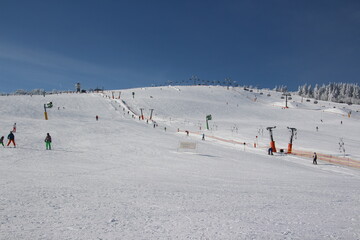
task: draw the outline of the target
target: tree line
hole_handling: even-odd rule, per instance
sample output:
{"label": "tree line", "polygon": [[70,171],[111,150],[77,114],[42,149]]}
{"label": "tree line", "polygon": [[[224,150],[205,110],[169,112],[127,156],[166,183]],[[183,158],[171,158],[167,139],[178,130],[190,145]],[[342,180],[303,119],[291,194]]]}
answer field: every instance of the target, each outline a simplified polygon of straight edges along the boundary
{"label": "tree line", "polygon": [[345,83],[330,83],[326,85],[324,84],[320,86],[317,83],[313,88],[311,85],[305,84],[298,87],[298,95],[303,97],[314,98],[317,100],[329,101],[341,103],[354,104],[360,104],[360,88],[357,84]]}

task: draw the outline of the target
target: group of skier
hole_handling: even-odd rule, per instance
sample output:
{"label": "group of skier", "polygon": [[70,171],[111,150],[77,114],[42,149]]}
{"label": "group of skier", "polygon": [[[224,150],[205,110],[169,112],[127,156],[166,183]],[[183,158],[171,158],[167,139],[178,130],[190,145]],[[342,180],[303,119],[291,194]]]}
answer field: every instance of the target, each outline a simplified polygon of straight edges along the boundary
{"label": "group of skier", "polygon": [[[14,148],[16,148],[15,136],[14,134],[16,131],[16,124],[15,122],[12,132],[11,130],[7,137],[8,141],[7,145],[5,146],[9,146],[12,142]],[[52,140],[50,135],[48,132],[44,140],[46,148],[46,150],[51,150],[51,144]],[[5,147],[4,142],[5,137],[3,136],[1,136],[0,139],[0,146],[1,144],[4,148]]]}
{"label": "group of skier", "polygon": [[[12,130],[11,132],[10,130],[10,132],[7,137],[8,141],[7,146],[8,146],[11,144],[9,143],[13,143],[14,148],[16,148],[15,137]],[[1,136],[0,140],[0,144],[4,147],[5,147],[4,142],[4,136]]]}
{"label": "group of skier", "polygon": [[[317,165],[317,155],[315,151],[312,157],[313,161],[314,166],[315,165]],[[269,149],[268,147],[268,155],[273,155],[273,150],[271,146]]]}

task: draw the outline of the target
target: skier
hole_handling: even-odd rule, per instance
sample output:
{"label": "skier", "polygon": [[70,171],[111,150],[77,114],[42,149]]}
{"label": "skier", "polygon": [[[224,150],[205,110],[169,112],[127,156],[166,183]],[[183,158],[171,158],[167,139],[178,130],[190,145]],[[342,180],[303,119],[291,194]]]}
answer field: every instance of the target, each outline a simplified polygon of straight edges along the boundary
{"label": "skier", "polygon": [[317,165],[317,156],[316,152],[314,152],[313,159],[313,164]]}
{"label": "skier", "polygon": [[4,137],[3,135],[0,139],[0,143],[4,148],[4,142],[3,144],[4,138]]}
{"label": "skier", "polygon": [[13,143],[14,147],[15,148],[16,148],[15,137],[12,131],[11,130],[7,138],[9,140],[7,146],[9,146],[11,142]]}
{"label": "skier", "polygon": [[268,150],[268,155],[273,155],[273,151],[271,146]]}
{"label": "skier", "polygon": [[205,140],[205,134],[202,134],[202,140]]}
{"label": "skier", "polygon": [[15,134],[16,130],[16,123],[14,123],[13,127],[13,131]]}
{"label": "skier", "polygon": [[96,116],[96,121],[98,121],[98,117],[99,118],[97,114]]}
{"label": "skier", "polygon": [[44,141],[45,141],[46,145],[46,150],[51,150],[51,141],[52,143],[51,137],[49,133],[47,133],[47,135]]}

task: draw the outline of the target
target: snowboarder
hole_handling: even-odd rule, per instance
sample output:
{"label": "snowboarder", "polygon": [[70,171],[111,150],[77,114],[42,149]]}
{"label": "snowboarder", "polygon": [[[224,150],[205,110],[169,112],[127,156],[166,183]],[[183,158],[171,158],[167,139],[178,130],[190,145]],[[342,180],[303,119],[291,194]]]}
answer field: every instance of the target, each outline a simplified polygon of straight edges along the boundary
{"label": "snowboarder", "polygon": [[3,144],[4,138],[4,137],[3,135],[0,139],[0,143],[4,148],[4,142]]}
{"label": "snowboarder", "polygon": [[9,140],[7,146],[9,146],[11,142],[13,143],[14,147],[15,148],[16,148],[15,137],[12,131],[11,130],[7,138]]}
{"label": "snowboarder", "polygon": [[52,140],[50,135],[48,132],[47,135],[44,141],[45,141],[46,145],[46,150],[51,150],[51,144]]}
{"label": "snowboarder", "polygon": [[13,131],[15,134],[16,130],[16,123],[14,123],[13,127]]}
{"label": "snowboarder", "polygon": [[96,116],[96,121],[98,121],[98,117],[99,118],[97,114]]}
{"label": "snowboarder", "polygon": [[314,152],[313,159],[313,164],[317,165],[317,156],[316,152]]}

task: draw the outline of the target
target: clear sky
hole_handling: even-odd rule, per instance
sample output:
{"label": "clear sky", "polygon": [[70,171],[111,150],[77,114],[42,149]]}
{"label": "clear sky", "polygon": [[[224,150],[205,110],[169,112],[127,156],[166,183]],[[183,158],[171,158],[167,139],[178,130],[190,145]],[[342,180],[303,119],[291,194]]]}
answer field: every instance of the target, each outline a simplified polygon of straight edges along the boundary
{"label": "clear sky", "polygon": [[10,92],[18,89],[73,90],[76,82],[80,82],[84,89],[103,87],[107,89],[115,89],[148,86],[165,82],[187,80],[194,74],[201,79],[214,81],[230,78],[240,84],[271,88],[277,85],[286,85],[292,90],[305,83],[311,84],[337,82],[360,83],[360,1],[340,0],[233,0],[98,0],[0,0],[0,92]]}

